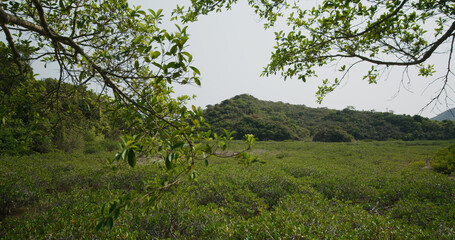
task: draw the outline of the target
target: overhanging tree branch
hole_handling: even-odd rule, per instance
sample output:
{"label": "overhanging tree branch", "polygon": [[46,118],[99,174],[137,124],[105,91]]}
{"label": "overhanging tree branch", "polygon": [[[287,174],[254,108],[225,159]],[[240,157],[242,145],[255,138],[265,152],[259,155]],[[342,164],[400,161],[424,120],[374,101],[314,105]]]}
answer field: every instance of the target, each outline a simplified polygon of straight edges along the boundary
{"label": "overhanging tree branch", "polygon": [[17,66],[20,74],[22,74],[24,73],[23,66],[20,61],[21,58],[19,53],[14,42],[11,34],[8,28],[5,23],[1,22],[0,24],[4,32],[9,45],[12,51],[13,56],[13,60]]}
{"label": "overhanging tree branch", "polygon": [[449,38],[449,37],[454,36],[455,30],[455,22],[453,22],[451,26],[445,33],[445,34],[432,44],[430,48],[422,55],[422,57],[416,60],[408,62],[383,61],[369,58],[355,53],[349,53],[348,52],[349,56],[356,57],[365,61],[376,64],[380,65],[397,66],[403,66],[416,65],[420,64],[424,62],[430,58],[436,49]]}

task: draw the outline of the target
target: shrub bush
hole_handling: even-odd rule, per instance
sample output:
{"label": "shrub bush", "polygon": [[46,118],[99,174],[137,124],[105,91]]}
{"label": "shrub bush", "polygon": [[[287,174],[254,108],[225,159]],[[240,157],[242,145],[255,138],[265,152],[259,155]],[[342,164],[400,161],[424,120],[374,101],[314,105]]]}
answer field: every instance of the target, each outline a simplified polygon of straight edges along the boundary
{"label": "shrub bush", "polygon": [[431,162],[431,165],[434,170],[441,173],[448,174],[452,173],[455,169],[455,144],[453,144],[449,146],[449,147],[438,150],[435,154]]}
{"label": "shrub bush", "polygon": [[32,143],[31,139],[26,137],[27,130],[23,127],[19,126],[14,127],[6,126],[0,126],[0,153],[11,155],[21,154],[29,152],[31,147]]}
{"label": "shrub bush", "polygon": [[119,145],[118,141],[111,139],[105,139],[100,142],[101,145],[104,149],[105,150],[110,152],[119,150]]}
{"label": "shrub bush", "polygon": [[334,128],[324,128],[317,131],[313,138],[313,141],[318,142],[350,142],[354,140],[353,136],[349,134],[345,131],[339,128],[332,127]]}
{"label": "shrub bush", "polygon": [[72,131],[71,129],[62,129],[60,133],[60,138],[56,140],[56,142],[57,148],[66,152],[72,152],[73,150],[82,149],[84,145],[84,141],[83,134],[76,131]]}
{"label": "shrub bush", "polygon": [[407,166],[414,168],[424,168],[426,166],[426,162],[422,160],[418,160],[420,161],[416,161],[409,163],[409,165]]}

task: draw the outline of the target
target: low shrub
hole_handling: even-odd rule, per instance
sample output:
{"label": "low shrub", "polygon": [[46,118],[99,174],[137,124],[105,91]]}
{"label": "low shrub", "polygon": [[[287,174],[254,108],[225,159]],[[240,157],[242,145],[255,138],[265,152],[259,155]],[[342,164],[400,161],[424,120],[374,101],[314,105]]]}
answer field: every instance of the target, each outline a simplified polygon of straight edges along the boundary
{"label": "low shrub", "polygon": [[282,159],[288,156],[289,156],[289,154],[285,152],[281,152],[277,154],[276,155],[277,160],[278,159]]}
{"label": "low shrub", "polygon": [[418,160],[420,161],[416,161],[409,163],[409,165],[407,166],[414,168],[418,168],[418,169],[426,167],[426,162],[422,160]]}
{"label": "low shrub", "polygon": [[332,127],[334,128],[324,128],[317,131],[313,138],[313,141],[318,142],[352,142],[354,138],[353,137],[353,136],[349,134],[345,131],[339,128],[338,128]]}
{"label": "low shrub", "polygon": [[101,141],[100,144],[104,150],[105,150],[109,152],[118,151],[119,149],[119,145],[118,141],[110,139],[105,139]]}
{"label": "low shrub", "polygon": [[451,174],[455,169],[455,144],[453,144],[448,147],[444,148],[443,148],[437,151],[434,156],[431,162],[431,165],[434,170],[445,174]]}
{"label": "low shrub", "polygon": [[97,153],[102,151],[100,144],[99,144],[95,142],[87,142],[84,147],[84,153],[87,154],[92,154]]}

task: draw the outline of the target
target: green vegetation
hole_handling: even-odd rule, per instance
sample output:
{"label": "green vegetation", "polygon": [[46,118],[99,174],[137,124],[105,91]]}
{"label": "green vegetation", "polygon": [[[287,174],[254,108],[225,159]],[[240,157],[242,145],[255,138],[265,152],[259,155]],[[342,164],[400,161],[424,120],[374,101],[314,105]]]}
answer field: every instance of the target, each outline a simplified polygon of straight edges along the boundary
{"label": "green vegetation", "polygon": [[[455,209],[452,204],[455,199],[455,182],[446,176],[421,167],[440,147],[445,147],[454,142],[440,141],[387,141],[381,142],[327,143],[305,142],[258,142],[253,154],[267,163],[240,168],[235,159],[210,158],[207,167],[198,166],[197,181],[187,181],[165,193],[155,209],[143,210],[144,201],[129,206],[129,210],[121,213],[112,230],[96,232],[95,228],[100,212],[100,204],[128,192],[133,196],[143,194],[144,179],[164,177],[164,172],[155,164],[151,164],[140,157],[135,168],[121,167],[113,172],[105,163],[105,156],[115,154],[106,152],[88,155],[75,152],[70,155],[64,152],[40,154],[18,157],[2,156],[0,168],[1,213],[0,238],[5,239],[119,238],[132,239],[142,238],[203,239],[290,239],[294,238],[381,239],[452,239],[455,235]],[[234,142],[233,149],[240,149],[240,145]]]}
{"label": "green vegetation", "polygon": [[98,95],[82,86],[77,87],[66,83],[61,83],[54,79],[35,80],[31,78],[14,85],[10,85],[6,88],[0,89],[0,115],[1,119],[0,138],[0,153],[12,155],[21,154],[29,154],[33,152],[45,153],[55,150],[63,150],[68,152],[86,147],[88,152],[99,151],[106,148],[113,149],[112,142],[118,139],[119,131],[115,124],[111,109],[109,109],[109,101],[106,97]]}
{"label": "green vegetation", "polygon": [[455,144],[453,144],[446,148],[443,148],[437,151],[434,156],[431,162],[431,165],[435,171],[442,172],[442,173],[451,174],[454,170],[455,172]]}
{"label": "green vegetation", "polygon": [[233,136],[239,139],[245,134],[249,133],[254,134],[259,140],[303,140],[312,139],[316,141],[349,141],[353,138],[357,140],[369,139],[374,140],[411,140],[426,139],[430,140],[455,139],[455,122],[447,120],[441,122],[432,120],[416,115],[412,117],[407,115],[396,115],[392,113],[385,113],[369,111],[356,111],[348,107],[340,111],[321,108],[312,108],[301,105],[293,105],[280,102],[262,101],[249,95],[243,94],[224,101],[213,106],[209,105],[204,112],[204,117],[211,126],[214,132],[222,133],[224,128],[238,132]]}
{"label": "green vegetation", "polygon": [[[148,179],[144,196],[150,200],[149,207],[162,197],[161,193],[179,183],[186,176],[195,176],[195,162],[223,152],[223,146],[232,139],[224,135],[212,136],[201,129],[205,124],[200,108],[186,106],[189,96],[172,97],[173,84],[200,84],[200,72],[192,63],[193,56],[186,51],[188,38],[187,27],[175,25],[175,30],[169,31],[163,27],[163,9],[143,11],[140,7],[130,6],[128,0],[86,0],[50,1],[32,0],[28,1],[1,1],[0,6],[0,26],[4,37],[0,43],[0,54],[5,60],[0,65],[0,76],[7,78],[0,83],[1,154],[20,154],[32,152],[49,152],[55,146],[62,149],[83,143],[85,153],[96,153],[99,144],[111,148],[112,138],[104,142],[105,132],[115,128],[120,129],[123,141],[119,154],[108,161],[114,165],[126,163],[134,167],[139,153],[148,158],[163,158],[162,170],[167,176],[159,181],[154,178]],[[103,214],[97,228],[105,226],[112,227],[114,221],[128,205],[137,202],[140,197],[132,198],[128,192],[103,205]],[[30,64],[32,60],[49,64],[56,63],[60,69],[58,80],[51,83],[56,87],[50,88],[35,80]],[[247,152],[254,137],[250,137],[245,151],[237,156],[247,165],[256,160]],[[89,83],[100,88],[99,97],[84,90]],[[103,107],[101,103],[93,100],[103,98],[109,109]],[[104,114],[109,114],[107,125],[103,118]],[[65,98],[72,94],[76,96],[66,102]],[[79,93],[67,93],[66,88]],[[99,118],[92,122],[91,117]],[[101,126],[95,125],[98,120]],[[78,128],[82,131],[71,131]]]}
{"label": "green vegetation", "polygon": [[324,128],[317,131],[313,138],[313,141],[320,142],[349,142],[353,141],[354,138],[343,130],[338,127],[339,128],[333,127],[329,128]]}
{"label": "green vegetation", "polygon": [[[238,130],[236,138],[252,133],[264,140],[308,139],[334,141],[402,139],[449,139],[454,137],[454,122],[436,123],[418,116],[398,117],[392,114],[354,113],[350,108],[342,111],[297,109],[290,105],[270,104],[265,109],[252,99],[244,96],[221,104],[228,109],[214,107],[206,110],[208,118],[229,118],[223,123],[214,121],[214,134],[204,120],[202,109],[184,105],[191,97],[172,97],[172,84],[200,84],[200,72],[192,63],[193,56],[186,51],[188,37],[187,26],[177,26],[173,32],[162,28],[163,11],[130,7],[127,0],[71,0],[65,1],[32,0],[28,1],[1,1],[0,6],[0,23],[3,36],[0,46],[0,81],[1,225],[0,237],[8,239],[39,238],[262,238],[454,238],[454,182],[445,176],[419,168],[434,150],[447,142],[404,142],[327,144],[306,142],[288,143],[260,143],[257,152],[268,164],[251,164],[262,161],[248,151],[256,140],[252,135],[246,135],[246,151],[237,147],[236,152],[223,154],[232,139],[229,131],[221,132],[221,128]],[[355,58],[374,64],[364,77],[371,83],[376,83],[381,71],[393,66],[417,66],[420,76],[431,76],[434,72],[433,65],[422,65],[440,46],[454,38],[453,5],[450,1],[374,1],[364,6],[358,1],[325,1],[317,8],[307,11],[295,4],[287,20],[293,31],[276,33],[278,45],[263,75],[281,73],[286,78],[295,76],[303,80],[316,76],[315,68],[346,58]],[[184,22],[195,21],[198,15],[231,7],[238,0],[192,1],[188,11],[178,5],[172,18]],[[286,1],[247,1],[266,22],[266,27],[271,27],[287,6]],[[60,68],[60,78],[36,81],[29,62],[38,60],[47,63],[57,63]],[[324,80],[318,91],[319,101],[338,85],[357,62],[339,69],[342,77],[331,82]],[[451,72],[452,45],[446,74],[440,78],[444,84],[435,100],[445,93]],[[114,139],[124,134],[118,154],[107,159],[103,149],[114,150]],[[451,160],[439,153],[432,163],[443,165],[451,172]],[[85,90],[89,83],[96,84],[102,89],[100,95]],[[425,21],[436,25],[432,32],[423,31]],[[246,168],[239,168],[227,155],[235,156]],[[117,228],[96,232],[105,226],[111,228],[115,224]],[[281,112],[284,105],[292,111]],[[124,169],[126,164],[138,167]],[[184,176],[194,181],[184,182]],[[183,182],[181,189],[173,187]]]}

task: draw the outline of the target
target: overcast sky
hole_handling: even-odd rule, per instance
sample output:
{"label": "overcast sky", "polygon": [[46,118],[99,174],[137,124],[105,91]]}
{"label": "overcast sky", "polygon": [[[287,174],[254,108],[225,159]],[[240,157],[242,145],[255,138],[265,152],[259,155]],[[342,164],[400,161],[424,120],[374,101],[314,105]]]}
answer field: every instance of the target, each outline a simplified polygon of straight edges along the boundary
{"label": "overcast sky", "polygon": [[[401,71],[394,71],[376,85],[369,85],[366,81],[362,81],[362,77],[368,69],[360,67],[354,70],[344,84],[326,97],[322,104],[317,104],[315,94],[317,87],[321,82],[316,79],[311,79],[305,83],[293,79],[285,81],[279,76],[260,77],[263,68],[267,65],[275,42],[273,30],[264,30],[263,25],[246,2],[242,0],[229,11],[200,17],[198,22],[190,24],[188,31],[190,35],[188,50],[193,56],[194,64],[202,73],[202,86],[175,86],[176,94],[197,95],[197,99],[189,104],[203,107],[215,104],[239,94],[247,93],[263,100],[280,101],[295,104],[303,104],[310,107],[325,107],[333,109],[342,109],[348,106],[353,106],[358,110],[375,110],[380,112],[393,111],[397,114],[403,114],[416,115],[428,103],[435,92],[435,88],[425,89],[432,79],[416,78],[412,80],[411,92],[402,88],[398,95],[394,97],[400,87]],[[182,5],[189,1],[177,0],[129,0],[134,5],[140,5],[146,9],[164,9],[165,16],[169,18],[172,10],[176,4]],[[419,114],[428,117],[433,117],[441,111],[428,109]],[[321,79],[328,77],[336,71],[335,67],[327,67]],[[317,4],[318,0],[302,0],[303,4],[311,6]],[[446,110],[445,104],[440,110]],[[277,26],[278,29],[286,26]]]}

